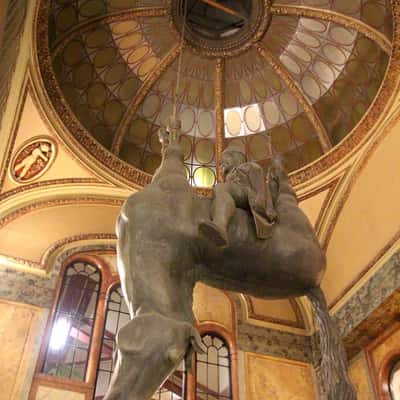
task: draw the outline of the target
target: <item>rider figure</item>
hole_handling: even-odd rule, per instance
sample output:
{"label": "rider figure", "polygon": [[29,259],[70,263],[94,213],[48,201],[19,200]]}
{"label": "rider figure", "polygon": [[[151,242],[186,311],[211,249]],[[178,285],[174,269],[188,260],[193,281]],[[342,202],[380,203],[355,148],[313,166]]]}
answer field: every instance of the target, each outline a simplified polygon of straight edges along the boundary
{"label": "rider figure", "polygon": [[212,241],[218,246],[223,246],[228,244],[228,239],[227,230],[229,223],[235,212],[236,207],[251,211],[253,216],[256,228],[256,234],[259,239],[265,239],[270,236],[272,227],[276,221],[277,217],[270,189],[270,185],[266,183],[264,171],[261,166],[254,162],[246,162],[246,156],[240,151],[227,149],[222,153],[221,164],[225,179],[225,183],[219,183],[214,188],[214,198],[212,208],[211,221],[203,221],[199,226],[199,232],[204,236]]}

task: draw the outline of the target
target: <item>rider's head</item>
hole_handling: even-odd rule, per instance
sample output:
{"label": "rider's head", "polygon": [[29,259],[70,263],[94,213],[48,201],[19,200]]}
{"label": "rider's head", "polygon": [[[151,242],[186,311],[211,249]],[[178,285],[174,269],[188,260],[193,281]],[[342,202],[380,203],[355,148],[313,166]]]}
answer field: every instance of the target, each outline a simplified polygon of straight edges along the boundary
{"label": "rider's head", "polygon": [[227,149],[222,153],[221,160],[221,166],[223,170],[224,175],[228,174],[233,168],[238,166],[246,162],[246,157],[244,153],[238,150],[228,149]]}
{"label": "rider's head", "polygon": [[41,151],[45,153],[49,152],[50,151],[50,147],[49,145],[45,143],[41,143],[40,146]]}

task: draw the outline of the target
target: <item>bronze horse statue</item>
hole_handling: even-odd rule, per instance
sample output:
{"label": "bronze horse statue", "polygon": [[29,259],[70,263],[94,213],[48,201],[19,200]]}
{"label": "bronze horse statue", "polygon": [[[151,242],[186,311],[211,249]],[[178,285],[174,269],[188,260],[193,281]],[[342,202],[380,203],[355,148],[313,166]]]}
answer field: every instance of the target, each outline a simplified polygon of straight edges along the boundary
{"label": "bronze horse statue", "polygon": [[355,400],[356,395],[347,375],[347,360],[339,335],[329,316],[327,306],[320,285],[326,266],[325,256],[307,218],[299,208],[296,197],[281,162],[276,158],[272,163],[271,172],[278,184],[278,191],[275,204],[278,219],[268,239],[262,240],[257,238],[253,220],[248,210],[237,208],[229,225],[228,234],[229,244],[221,247],[199,234],[199,224],[211,218],[211,200],[199,197],[188,183],[183,161],[183,155],[176,128],[171,128],[170,140],[163,150],[162,162],[151,183],[141,191],[130,196],[124,204],[117,222],[117,246],[118,266],[122,289],[132,320],[117,333],[117,361],[106,400],[148,400],[184,359],[189,360],[193,351],[201,352],[203,348],[200,336],[194,326],[195,320],[192,309],[192,296],[195,283],[200,281],[219,289],[239,292],[267,299],[275,299],[306,295],[312,303],[320,330],[322,358],[321,377],[329,400]]}

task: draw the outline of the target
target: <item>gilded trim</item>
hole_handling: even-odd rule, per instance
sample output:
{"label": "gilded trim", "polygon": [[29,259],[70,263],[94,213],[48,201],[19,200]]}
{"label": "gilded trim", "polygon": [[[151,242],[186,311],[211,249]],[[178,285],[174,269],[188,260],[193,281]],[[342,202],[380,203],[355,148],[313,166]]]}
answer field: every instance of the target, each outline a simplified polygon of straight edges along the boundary
{"label": "gilded trim", "polygon": [[272,324],[285,325],[296,328],[301,329],[305,329],[305,323],[299,306],[294,298],[287,299],[289,302],[295,315],[296,321],[267,316],[258,314],[255,312],[254,307],[251,296],[244,295],[244,297],[248,311],[248,319],[259,320],[264,322],[268,322]]}
{"label": "gilded trim", "polygon": [[35,262],[31,260],[16,257],[2,254],[0,254],[0,260],[2,265],[4,266],[42,276],[49,274],[54,266],[52,262],[63,248],[73,243],[88,241],[107,241],[115,243],[117,239],[115,234],[111,233],[92,233],[88,234],[83,234],[66,237],[53,243],[42,255],[40,262]]}
{"label": "gilded trim", "polygon": [[335,11],[307,6],[275,4],[271,8],[271,13],[275,15],[292,15],[301,17],[321,19],[328,22],[332,22],[357,31],[372,40],[386,53],[390,55],[392,50],[392,46],[389,39],[382,33],[360,20]]}
{"label": "gilded trim", "polygon": [[2,228],[16,219],[31,212],[42,209],[52,207],[56,207],[68,205],[87,204],[107,205],[110,206],[121,207],[123,203],[123,200],[113,199],[101,199],[94,197],[78,197],[70,199],[57,199],[44,201],[35,203],[22,207],[0,219],[0,230]]}
{"label": "gilded trim", "polygon": [[164,57],[160,62],[146,78],[136,94],[132,101],[128,106],[126,111],[115,133],[111,150],[112,154],[118,155],[121,149],[123,141],[129,126],[129,124],[143,101],[155,83],[173,63],[179,55],[182,49],[182,48],[178,42]]}
{"label": "gilded trim", "polygon": [[138,17],[156,17],[167,16],[169,11],[164,7],[134,7],[136,8],[127,9],[102,15],[98,17],[88,19],[83,22],[77,24],[71,29],[61,36],[55,43],[51,50],[51,53],[53,60],[59,52],[63,49],[75,38],[77,34],[82,34],[96,28],[103,23],[108,23],[128,21]]}
{"label": "gilded trim", "polygon": [[305,113],[314,127],[321,145],[321,147],[324,153],[328,152],[332,147],[332,143],[328,133],[324,125],[310,101],[306,97],[288,71],[284,65],[265,47],[258,43],[255,47],[259,53],[270,65],[274,71],[282,80],[299,103],[303,108]]}
{"label": "gilded trim", "polygon": [[22,87],[22,93],[19,97],[17,108],[15,112],[15,117],[12,124],[12,128],[11,133],[7,139],[8,141],[7,150],[7,154],[4,160],[3,165],[0,165],[1,169],[0,174],[0,191],[3,187],[4,183],[11,160],[12,154],[14,149],[17,133],[19,128],[22,115],[26,102],[27,96],[29,92],[29,81],[26,74],[24,79],[24,83]]}
{"label": "gilded trim", "polygon": [[91,178],[65,178],[59,179],[49,180],[32,183],[22,186],[16,188],[5,192],[0,195],[0,201],[4,200],[10,197],[23,193],[27,191],[32,190],[39,188],[43,188],[51,186],[63,185],[72,184],[99,184],[98,180]]}

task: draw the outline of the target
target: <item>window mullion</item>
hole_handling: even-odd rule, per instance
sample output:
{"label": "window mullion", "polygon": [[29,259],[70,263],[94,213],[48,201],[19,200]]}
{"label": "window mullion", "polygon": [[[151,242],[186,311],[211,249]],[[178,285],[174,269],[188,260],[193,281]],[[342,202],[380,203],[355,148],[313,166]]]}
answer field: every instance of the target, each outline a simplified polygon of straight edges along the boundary
{"label": "window mullion", "polygon": [[107,287],[108,283],[106,279],[103,279],[101,288],[96,309],[92,335],[91,345],[89,349],[88,365],[86,375],[86,382],[90,383],[94,388],[96,379],[97,371],[97,366],[101,351],[103,331],[105,320],[106,311],[107,307],[106,296]]}

